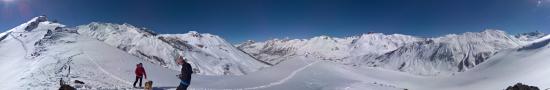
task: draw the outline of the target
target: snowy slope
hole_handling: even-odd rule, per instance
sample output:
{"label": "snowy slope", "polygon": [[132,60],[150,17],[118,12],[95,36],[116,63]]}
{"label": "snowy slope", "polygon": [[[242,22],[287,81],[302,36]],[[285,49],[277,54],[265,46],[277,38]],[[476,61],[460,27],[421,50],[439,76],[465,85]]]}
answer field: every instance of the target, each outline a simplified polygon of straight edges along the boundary
{"label": "snowy slope", "polygon": [[[377,90],[402,90],[402,88],[375,82],[371,82],[368,80],[373,80],[351,71],[349,68],[343,68],[348,66],[341,65],[330,62],[323,61],[305,58],[306,57],[292,57],[284,61],[273,67],[257,72],[241,76],[225,77],[213,77],[218,80],[210,80],[202,78],[202,82],[195,83],[190,87],[196,90],[200,90],[204,89],[211,90],[278,90],[366,90],[374,89]],[[236,81],[240,83],[232,83]]]}
{"label": "snowy slope", "polygon": [[41,17],[36,17],[29,21],[23,24],[5,32],[2,35],[3,38],[0,42],[0,50],[5,52],[0,55],[0,71],[4,71],[0,78],[3,81],[0,86],[8,89],[12,88],[16,88],[22,86],[35,86],[38,84],[44,82],[37,82],[34,84],[28,83],[32,81],[27,79],[32,79],[32,73],[41,72],[37,69],[43,68],[40,64],[45,60],[40,60],[41,52],[45,51],[45,48],[40,47],[42,44],[38,42],[43,42],[44,39],[53,37],[52,32],[61,28],[65,26],[63,25],[47,21],[47,19],[43,16],[39,16]]}
{"label": "snowy slope", "polygon": [[89,36],[97,39],[141,58],[174,70],[179,70],[179,66],[175,62],[175,58],[180,55],[181,55],[190,60],[192,65],[195,69],[196,73],[204,75],[241,75],[259,70],[268,66],[268,65],[251,57],[237,49],[221,38],[215,35],[207,34],[200,34],[194,31],[184,34],[161,34],[159,35],[143,28],[138,28],[128,24],[122,24],[122,25],[107,23],[92,23],[87,25],[78,26],[77,29],[80,34]]}
{"label": "snowy slope", "polygon": [[[48,45],[39,52],[43,54],[26,59],[20,55],[14,55],[8,59],[4,59],[4,56],[2,60],[11,60],[11,63],[3,63],[2,67],[3,71],[7,71],[20,72],[0,76],[2,78],[10,78],[8,79],[3,79],[2,85],[8,89],[56,89],[60,80],[62,79],[68,82],[79,80],[85,82],[86,84],[82,85],[71,83],[72,85],[82,89],[120,89],[131,88],[131,84],[135,76],[134,75],[135,64],[143,62],[150,80],[154,80],[156,86],[163,87],[170,86],[174,87],[174,82],[179,82],[175,77],[178,71],[168,69],[152,63],[144,62],[140,59],[116,48],[110,46],[104,43],[88,37],[82,37],[74,33],[54,32],[54,34],[58,34],[58,39],[40,39],[49,41],[41,42],[40,43]],[[23,47],[18,48],[11,48],[15,51],[25,51]],[[19,66],[21,65],[29,65],[27,66]],[[18,54],[24,54],[23,52]]]}

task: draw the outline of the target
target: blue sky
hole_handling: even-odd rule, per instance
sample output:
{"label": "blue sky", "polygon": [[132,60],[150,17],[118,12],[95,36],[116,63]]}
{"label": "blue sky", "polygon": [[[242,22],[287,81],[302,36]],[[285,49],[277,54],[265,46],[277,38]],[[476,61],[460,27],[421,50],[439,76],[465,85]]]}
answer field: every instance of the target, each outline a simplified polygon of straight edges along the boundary
{"label": "blue sky", "polygon": [[0,31],[4,31],[14,27],[38,15],[45,15],[71,27],[94,22],[128,23],[140,27],[145,27],[159,33],[185,33],[189,31],[197,31],[203,33],[210,33],[221,36],[231,43],[238,43],[249,39],[261,41],[274,38],[309,38],[314,36],[325,35],[340,37],[358,35],[368,32],[397,33],[427,37],[433,37],[452,33],[477,32],[486,29],[500,29],[513,34],[523,32],[541,31],[550,32],[550,0],[0,0]]}

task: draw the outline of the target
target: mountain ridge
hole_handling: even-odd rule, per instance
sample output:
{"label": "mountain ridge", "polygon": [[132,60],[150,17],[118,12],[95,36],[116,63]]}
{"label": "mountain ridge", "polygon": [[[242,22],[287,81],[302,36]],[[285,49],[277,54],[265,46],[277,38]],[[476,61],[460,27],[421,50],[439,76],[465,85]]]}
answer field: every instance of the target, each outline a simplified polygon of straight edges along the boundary
{"label": "mountain ridge", "polygon": [[[447,74],[451,74],[455,72],[461,72],[473,67],[482,62],[498,51],[503,49],[516,47],[527,43],[534,38],[540,38],[542,33],[534,34],[523,34],[514,36],[510,35],[503,31],[491,29],[487,29],[481,32],[467,32],[460,34],[449,34],[438,37],[426,38],[400,34],[393,34],[373,33],[363,34],[359,36],[354,36],[338,38],[324,35],[315,37],[308,39],[286,39],[282,40],[276,39],[268,40],[263,42],[249,41],[237,45],[238,48],[250,54],[256,58],[273,64],[275,65],[286,57],[295,56],[308,56],[321,59],[354,66],[362,66],[377,67],[381,66],[385,68],[414,73],[422,75],[435,75],[439,74],[443,71]],[[453,67],[446,70],[437,70],[434,68],[424,70],[428,67],[422,67],[425,65],[414,66],[419,70],[401,70],[405,67],[410,66],[406,63],[392,64],[388,67],[384,66],[391,61],[399,61],[412,63],[407,60],[399,60],[396,58],[412,58],[410,57],[401,57],[401,55],[386,56],[390,54],[394,53],[400,49],[410,49],[419,47],[434,48],[410,52],[406,50],[409,55],[418,54],[424,54],[431,51],[434,55],[413,55],[416,57],[428,58],[421,60],[440,61],[443,59],[433,59],[439,49],[444,51],[455,50],[447,53],[463,53],[461,54],[450,54],[445,56],[444,53],[440,53],[441,57],[451,57],[449,64],[439,68]],[[481,49],[460,50],[469,47],[484,47],[489,49]],[[442,45],[437,45],[425,46],[431,43],[437,43]],[[432,47],[440,47],[443,45],[447,50],[442,48],[438,49]],[[427,66],[437,66],[437,64],[427,64]],[[447,45],[456,45],[449,48]],[[523,39],[528,36],[531,39]],[[482,50],[476,51],[471,52],[471,50]],[[382,61],[386,64],[381,64]],[[469,38],[476,38],[474,39],[467,39]]]}

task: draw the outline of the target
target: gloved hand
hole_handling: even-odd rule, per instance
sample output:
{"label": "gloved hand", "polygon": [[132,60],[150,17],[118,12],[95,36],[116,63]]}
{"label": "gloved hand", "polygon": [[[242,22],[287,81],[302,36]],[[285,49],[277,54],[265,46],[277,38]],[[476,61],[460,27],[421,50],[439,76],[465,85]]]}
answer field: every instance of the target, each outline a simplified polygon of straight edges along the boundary
{"label": "gloved hand", "polygon": [[177,75],[176,76],[180,79],[184,78],[183,77],[183,75],[179,74]]}

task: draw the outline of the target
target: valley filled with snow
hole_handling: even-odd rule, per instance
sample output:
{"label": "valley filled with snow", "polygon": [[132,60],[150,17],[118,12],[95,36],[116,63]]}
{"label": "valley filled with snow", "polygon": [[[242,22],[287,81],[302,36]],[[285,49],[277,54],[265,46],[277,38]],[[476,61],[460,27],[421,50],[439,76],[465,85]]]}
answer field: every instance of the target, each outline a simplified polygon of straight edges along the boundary
{"label": "valley filled with snow", "polygon": [[[61,80],[78,89],[107,90],[118,89],[138,89],[131,87],[135,78],[134,71],[136,63],[143,63],[148,77],[145,81],[153,81],[153,89],[164,90],[175,90],[179,83],[177,76],[181,67],[174,62],[178,56],[182,56],[189,60],[194,72],[190,88],[192,90],[405,90],[499,90],[518,83],[522,83],[536,86],[542,89],[550,88],[550,80],[546,80],[550,74],[550,42],[550,36],[540,32],[521,34],[514,36],[499,30],[487,30],[480,32],[469,32],[461,34],[451,34],[439,37],[426,38],[400,34],[392,34],[372,33],[342,38],[326,36],[320,36],[307,39],[276,39],[263,42],[250,41],[235,45],[230,44],[221,37],[211,34],[205,34],[193,31],[183,34],[158,34],[150,30],[133,26],[129,24],[118,24],[93,22],[87,25],[68,27],[60,23],[50,21],[44,16],[40,16],[0,34],[0,71],[4,72],[0,76],[0,87],[7,90],[34,89],[58,89]],[[84,84],[73,82],[76,80],[84,82]]]}

